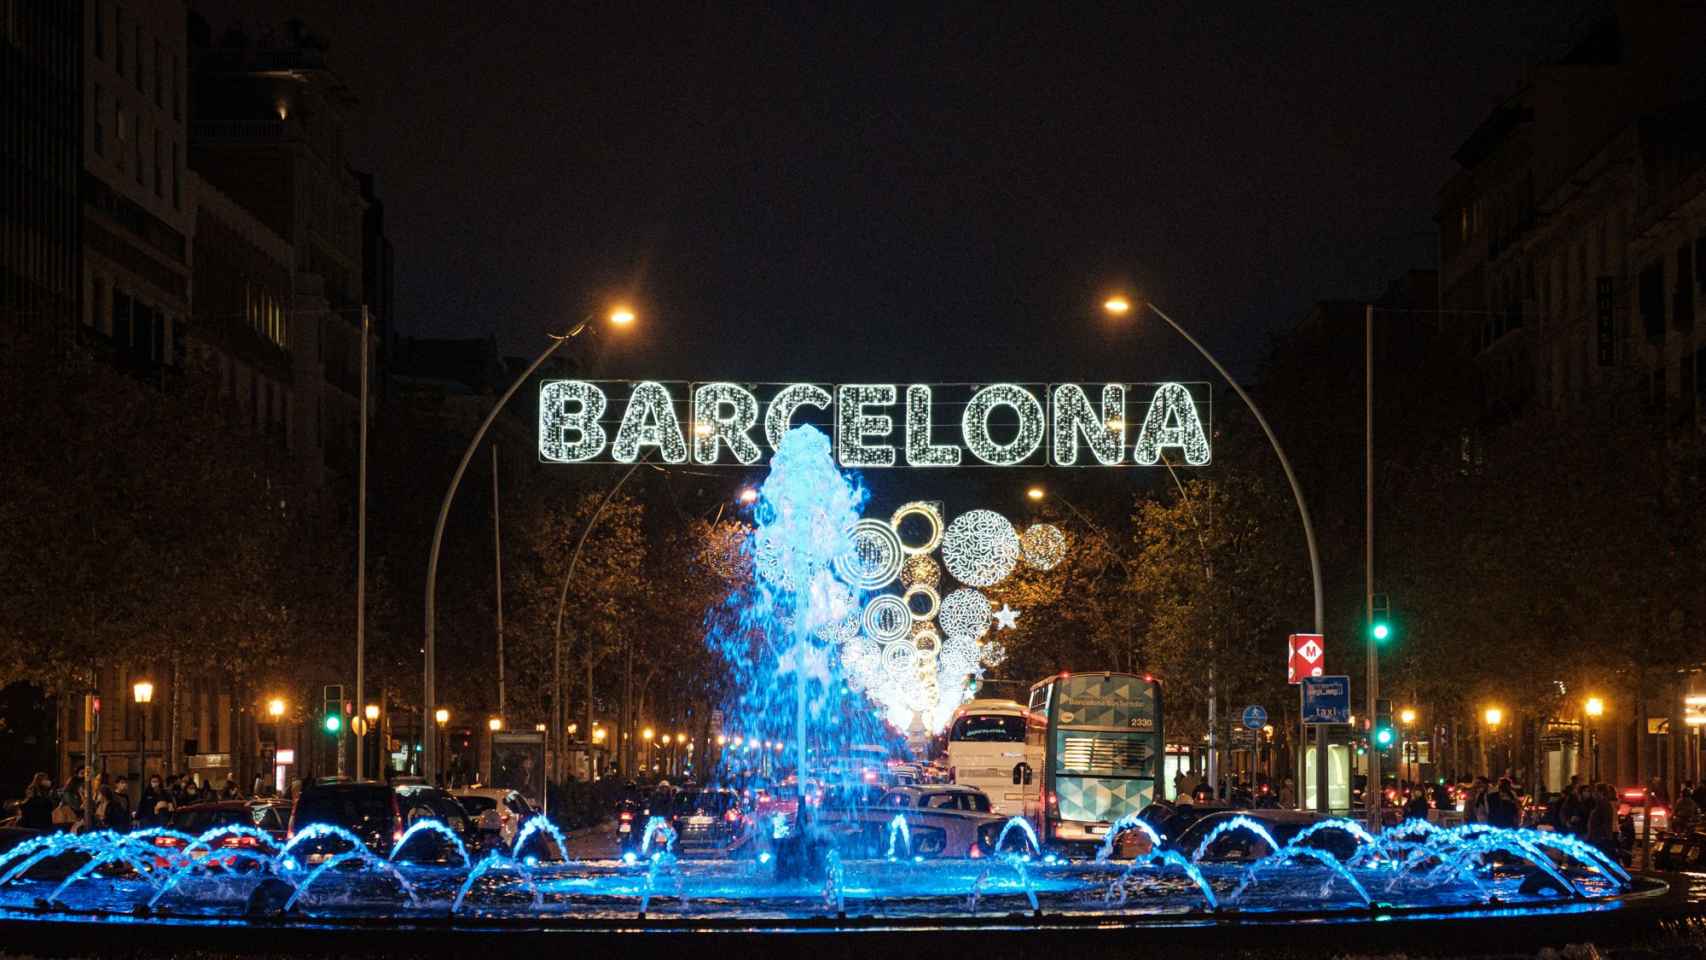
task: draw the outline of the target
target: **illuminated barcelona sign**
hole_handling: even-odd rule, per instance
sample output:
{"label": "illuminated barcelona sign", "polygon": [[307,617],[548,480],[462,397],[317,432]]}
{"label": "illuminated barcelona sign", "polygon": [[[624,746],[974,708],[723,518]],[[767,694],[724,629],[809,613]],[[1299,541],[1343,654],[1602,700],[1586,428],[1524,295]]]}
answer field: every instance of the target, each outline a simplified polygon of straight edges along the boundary
{"label": "illuminated barcelona sign", "polygon": [[1017,384],[860,384],[608,381],[554,379],[541,382],[538,409],[538,452],[547,463],[631,463],[647,458],[664,463],[753,465],[765,460],[791,426],[811,422],[832,437],[838,463],[849,468],[994,466],[1153,466],[1161,463],[1199,465],[1209,463],[1212,396],[1206,383]]}

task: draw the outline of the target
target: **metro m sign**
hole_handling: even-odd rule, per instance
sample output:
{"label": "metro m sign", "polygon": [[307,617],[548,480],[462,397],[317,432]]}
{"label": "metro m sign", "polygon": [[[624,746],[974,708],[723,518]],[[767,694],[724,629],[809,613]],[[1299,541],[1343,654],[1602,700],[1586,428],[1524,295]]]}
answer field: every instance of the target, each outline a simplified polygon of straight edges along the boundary
{"label": "metro m sign", "polygon": [[1305,677],[1322,677],[1324,670],[1324,637],[1319,634],[1291,634],[1288,643],[1288,684],[1300,684]]}

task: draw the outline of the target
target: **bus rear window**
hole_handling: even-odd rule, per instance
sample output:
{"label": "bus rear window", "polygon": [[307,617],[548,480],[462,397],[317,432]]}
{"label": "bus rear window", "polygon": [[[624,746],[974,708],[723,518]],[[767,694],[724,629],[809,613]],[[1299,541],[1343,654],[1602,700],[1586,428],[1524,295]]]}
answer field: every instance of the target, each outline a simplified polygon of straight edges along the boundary
{"label": "bus rear window", "polygon": [[1013,743],[1024,742],[1026,726],[1024,717],[1006,715],[967,715],[956,720],[949,735],[952,742],[992,742]]}

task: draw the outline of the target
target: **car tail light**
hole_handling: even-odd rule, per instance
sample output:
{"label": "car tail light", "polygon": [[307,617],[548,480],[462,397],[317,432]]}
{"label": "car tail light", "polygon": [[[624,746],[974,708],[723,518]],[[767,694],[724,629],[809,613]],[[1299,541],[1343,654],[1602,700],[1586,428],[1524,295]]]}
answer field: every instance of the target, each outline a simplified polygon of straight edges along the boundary
{"label": "car tail light", "polygon": [[1634,788],[1623,791],[1623,797],[1628,800],[1633,800],[1640,801],[1646,799],[1646,790],[1638,788]]}
{"label": "car tail light", "polygon": [[981,846],[979,846],[974,844],[970,849],[969,856],[972,859],[980,859],[983,855]]}
{"label": "car tail light", "polygon": [[624,822],[633,821],[633,813],[630,811],[624,811],[619,814],[619,820]]}
{"label": "car tail light", "polygon": [[174,849],[183,845],[183,841],[178,838],[169,836],[157,836],[153,838],[153,842],[156,846]]}
{"label": "car tail light", "polygon": [[741,812],[737,809],[731,809],[725,813],[724,818],[728,823],[738,823],[741,819]]}

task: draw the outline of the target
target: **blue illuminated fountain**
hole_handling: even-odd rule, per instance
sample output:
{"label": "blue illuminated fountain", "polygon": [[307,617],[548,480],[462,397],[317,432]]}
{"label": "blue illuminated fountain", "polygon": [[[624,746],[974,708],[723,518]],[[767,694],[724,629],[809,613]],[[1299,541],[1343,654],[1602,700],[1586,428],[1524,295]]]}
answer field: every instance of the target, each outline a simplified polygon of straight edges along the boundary
{"label": "blue illuminated fountain", "polygon": [[[205,923],[217,918],[258,917],[319,923],[345,919],[471,923],[484,920],[734,922],[846,921],[1005,916],[1151,920],[1298,913],[1365,917],[1385,911],[1612,909],[1636,884],[1618,864],[1580,840],[1546,832],[1408,822],[1374,835],[1350,820],[1324,820],[1282,845],[1255,818],[1229,817],[1191,850],[1176,849],[1135,815],[1116,822],[1093,860],[1064,860],[1045,851],[1029,821],[1011,819],[986,855],[961,861],[922,856],[907,816],[872,810],[869,831],[848,830],[849,817],[815,813],[804,786],[779,782],[776,758],[730,749],[721,774],[727,782],[793,795],[793,804],[752,822],[737,858],[688,860],[662,818],[646,823],[638,853],[622,860],[572,861],[569,839],[541,817],[526,822],[508,849],[471,853],[442,823],[414,822],[389,851],[372,851],[346,830],[315,823],[282,844],[261,831],[225,826],[196,837],[165,830],[44,835],[0,854],[0,919],[92,914],[169,923]],[[889,742],[881,708],[848,683],[829,635],[858,608],[862,594],[835,573],[866,494],[835,467],[827,436],[803,425],[786,434],[761,490],[750,547],[758,576],[708,617],[707,644],[728,663],[737,693],[724,709],[729,723],[760,742],[788,744],[788,767],[808,773],[825,797],[839,787],[836,761],[857,745]],[[1217,842],[1241,830],[1265,856],[1238,863],[1215,859]],[[329,856],[302,856],[316,838],[340,849]],[[1142,852],[1130,861],[1113,856],[1122,841],[1136,841]],[[416,855],[429,847],[449,855],[424,863]]]}

